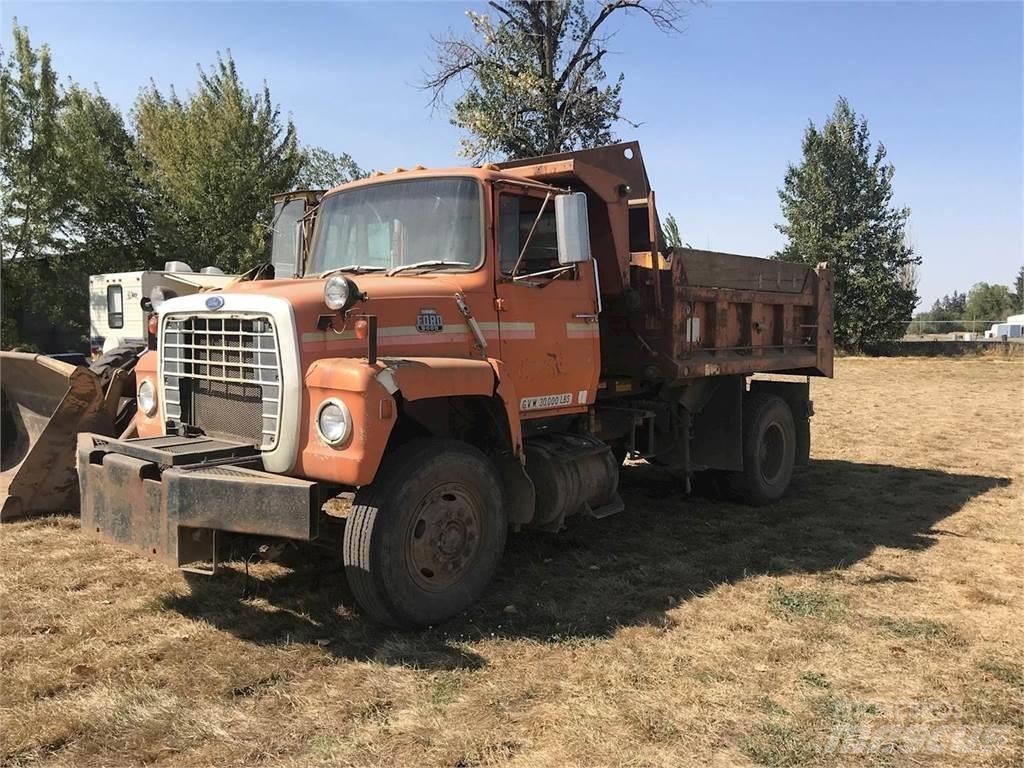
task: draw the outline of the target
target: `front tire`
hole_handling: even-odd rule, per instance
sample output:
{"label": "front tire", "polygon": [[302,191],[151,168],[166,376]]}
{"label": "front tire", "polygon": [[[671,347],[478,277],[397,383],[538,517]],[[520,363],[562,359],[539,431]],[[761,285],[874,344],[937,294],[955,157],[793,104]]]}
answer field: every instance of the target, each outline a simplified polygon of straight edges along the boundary
{"label": "front tire", "polygon": [[793,415],[787,403],[777,396],[764,393],[753,393],[746,396],[743,403],[743,471],[729,473],[728,480],[729,488],[740,501],[755,506],[767,505],[779,500],[785,495],[791,480],[795,461],[796,433]]}
{"label": "front tire", "polygon": [[423,627],[441,622],[463,611],[478,599],[495,573],[505,546],[508,524],[496,472],[489,460],[476,448],[453,439],[416,440],[400,448],[383,463],[373,483],[359,490],[345,525],[343,554],[347,578],[357,602],[374,621],[400,628]]}

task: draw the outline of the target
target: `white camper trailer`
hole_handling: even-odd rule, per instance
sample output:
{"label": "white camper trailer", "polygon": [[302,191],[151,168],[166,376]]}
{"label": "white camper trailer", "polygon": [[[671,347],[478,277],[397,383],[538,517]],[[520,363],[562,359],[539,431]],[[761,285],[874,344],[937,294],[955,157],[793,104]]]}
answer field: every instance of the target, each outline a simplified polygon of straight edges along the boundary
{"label": "white camper trailer", "polygon": [[90,277],[90,352],[94,357],[118,347],[145,347],[147,339],[147,313],[142,306],[142,299],[151,298],[155,289],[160,289],[166,298],[191,294],[206,288],[221,288],[235,278],[213,267],[194,272],[184,262],[167,262],[164,271],[143,271],[95,275]]}

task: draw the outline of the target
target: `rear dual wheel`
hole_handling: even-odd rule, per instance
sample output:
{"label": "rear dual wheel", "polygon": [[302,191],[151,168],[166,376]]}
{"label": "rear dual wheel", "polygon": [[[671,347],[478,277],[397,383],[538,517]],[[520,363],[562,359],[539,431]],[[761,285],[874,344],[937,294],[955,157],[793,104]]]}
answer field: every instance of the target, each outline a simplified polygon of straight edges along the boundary
{"label": "rear dual wheel", "polygon": [[747,394],[743,404],[743,471],[727,473],[726,481],[733,495],[745,503],[757,506],[773,503],[784,497],[791,480],[796,456],[796,431],[792,412],[788,404],[778,396],[762,393]]}
{"label": "rear dual wheel", "polygon": [[348,582],[358,603],[370,617],[381,623],[400,628],[427,626],[446,620],[470,606],[480,597],[496,570],[504,549],[508,525],[497,475],[490,461],[477,449],[456,440],[432,439],[415,441],[402,447],[384,462],[372,484],[359,490],[346,522],[343,553]]}

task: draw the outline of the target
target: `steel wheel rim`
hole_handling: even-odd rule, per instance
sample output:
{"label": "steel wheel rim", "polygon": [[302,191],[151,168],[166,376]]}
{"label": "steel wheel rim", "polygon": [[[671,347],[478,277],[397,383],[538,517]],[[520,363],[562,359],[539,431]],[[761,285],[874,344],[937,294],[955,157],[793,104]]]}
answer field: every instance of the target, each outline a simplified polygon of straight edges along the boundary
{"label": "steel wheel rim", "polygon": [[429,592],[439,592],[448,589],[459,582],[471,568],[480,550],[483,516],[479,499],[465,485],[451,482],[437,486],[424,496],[411,517],[406,533],[406,566],[413,581],[422,589]]}
{"label": "steel wheel rim", "polygon": [[774,484],[782,474],[786,445],[786,437],[781,425],[773,421],[766,428],[762,435],[758,449],[758,463],[762,479],[768,484]]}

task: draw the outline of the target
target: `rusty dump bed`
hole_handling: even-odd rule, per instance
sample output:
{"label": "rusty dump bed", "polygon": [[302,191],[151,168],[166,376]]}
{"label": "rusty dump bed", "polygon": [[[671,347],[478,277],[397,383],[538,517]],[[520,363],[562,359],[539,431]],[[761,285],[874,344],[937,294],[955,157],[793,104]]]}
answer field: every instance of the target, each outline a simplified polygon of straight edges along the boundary
{"label": "rusty dump bed", "polygon": [[643,299],[646,341],[659,353],[671,361],[675,378],[683,380],[707,376],[769,372],[831,377],[833,368],[832,303],[832,274],[824,265],[814,268],[799,264],[686,248],[673,249],[667,260],[662,258],[656,271],[643,264],[643,259],[634,259],[633,280]]}

